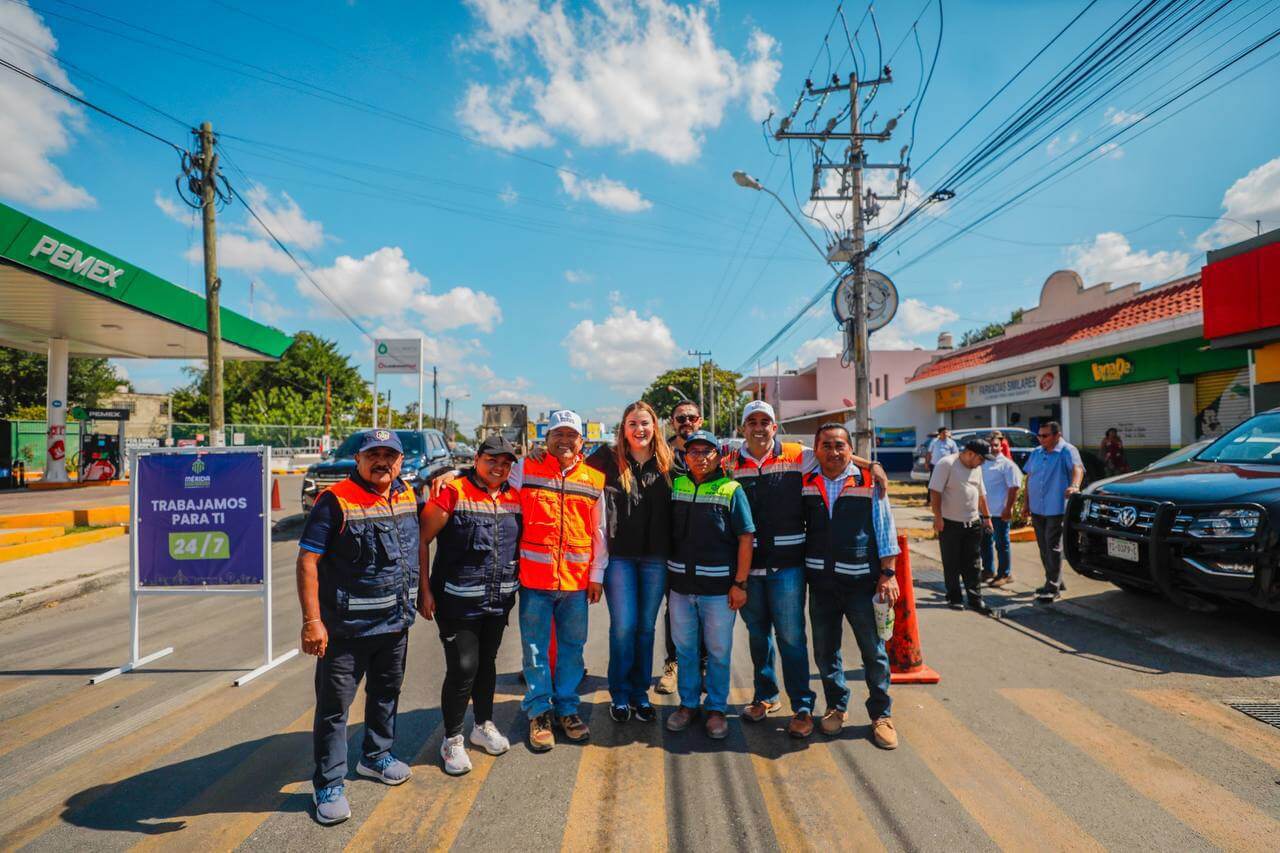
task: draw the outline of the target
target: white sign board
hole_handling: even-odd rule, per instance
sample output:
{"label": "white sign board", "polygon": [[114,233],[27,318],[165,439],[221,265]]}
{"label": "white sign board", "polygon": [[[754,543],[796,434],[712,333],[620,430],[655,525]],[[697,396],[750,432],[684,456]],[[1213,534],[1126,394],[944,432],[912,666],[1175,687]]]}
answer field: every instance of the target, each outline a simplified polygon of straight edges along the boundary
{"label": "white sign board", "polygon": [[1062,395],[1059,368],[1054,366],[1017,374],[967,384],[965,405],[970,407],[1055,397]]}
{"label": "white sign board", "polygon": [[375,341],[375,372],[383,374],[417,374],[421,371],[422,338],[411,339],[379,339]]}

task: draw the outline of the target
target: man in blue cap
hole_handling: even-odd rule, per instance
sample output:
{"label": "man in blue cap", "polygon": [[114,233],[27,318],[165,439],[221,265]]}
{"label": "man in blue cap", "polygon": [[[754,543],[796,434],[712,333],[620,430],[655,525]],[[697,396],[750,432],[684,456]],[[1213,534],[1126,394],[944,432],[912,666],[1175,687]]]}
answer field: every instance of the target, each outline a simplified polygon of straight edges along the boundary
{"label": "man in blue cap", "polygon": [[414,620],[419,580],[417,501],[413,491],[399,478],[404,452],[395,431],[376,429],[366,432],[356,455],[356,471],[318,496],[302,535],[297,566],[297,584],[303,619],[301,642],[304,653],[317,656],[315,717],[313,727],[315,820],[329,826],[351,817],[344,785],[347,768],[347,713],[361,678],[366,680],[365,736],[357,773],[394,786],[410,777],[410,767],[392,754],[398,700],[404,673],[409,629]]}

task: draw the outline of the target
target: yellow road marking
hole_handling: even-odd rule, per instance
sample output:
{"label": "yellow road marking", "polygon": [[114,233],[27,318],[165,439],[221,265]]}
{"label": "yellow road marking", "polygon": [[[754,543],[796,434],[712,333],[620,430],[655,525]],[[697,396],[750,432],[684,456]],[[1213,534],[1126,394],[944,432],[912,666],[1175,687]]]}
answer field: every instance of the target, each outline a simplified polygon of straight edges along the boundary
{"label": "yellow road marking", "polygon": [[929,693],[915,693],[910,708],[901,710],[894,717],[896,727],[903,733],[903,745],[913,749],[924,761],[933,773],[1000,848],[1007,850],[1098,850],[1104,849],[1050,799],[958,719]]}
{"label": "yellow road marking", "polygon": [[[79,795],[78,806],[83,806],[110,793],[111,786],[147,769],[162,756],[172,753],[246,705],[260,698],[276,685],[265,681],[231,691],[219,680],[175,712],[94,751],[47,776],[41,778],[10,799],[0,803],[0,813],[10,820],[21,820],[23,810],[48,802],[48,809],[0,838],[0,848],[9,850],[21,848],[42,835],[64,818],[58,804],[68,796],[81,788],[89,778],[101,779],[95,793]],[[211,701],[210,696],[219,692],[231,701],[225,702]],[[99,776],[105,768],[110,768],[106,774]]]}
{"label": "yellow road marking", "polygon": [[1269,726],[1251,721],[1243,714],[1185,691],[1153,689],[1149,690],[1131,690],[1132,694],[1156,707],[1174,714],[1182,714],[1207,724],[1207,728],[1197,729],[1280,770],[1280,735]]}
{"label": "yellow road marking", "polygon": [[1231,850],[1280,850],[1280,823],[1218,785],[1192,771],[1164,752],[1059,691],[1044,689],[1003,689],[999,692],[1056,734],[1079,748],[1095,761],[1112,771],[1131,787],[1216,845]]}
{"label": "yellow road marking", "polygon": [[66,727],[84,718],[97,713],[132,695],[152,686],[153,680],[125,677],[100,688],[76,687],[60,698],[15,717],[5,720],[0,728],[0,757],[21,746],[26,745]]}
{"label": "yellow road marking", "polygon": [[[624,727],[615,726],[608,718],[607,708],[610,696],[606,689],[583,698],[584,703],[594,704],[604,712],[592,716],[605,721],[592,733],[592,740],[582,749],[562,841],[561,851],[618,850],[666,851],[668,847],[665,794],[665,756],[661,718],[649,724],[631,723]],[[624,743],[622,737],[636,738]]]}

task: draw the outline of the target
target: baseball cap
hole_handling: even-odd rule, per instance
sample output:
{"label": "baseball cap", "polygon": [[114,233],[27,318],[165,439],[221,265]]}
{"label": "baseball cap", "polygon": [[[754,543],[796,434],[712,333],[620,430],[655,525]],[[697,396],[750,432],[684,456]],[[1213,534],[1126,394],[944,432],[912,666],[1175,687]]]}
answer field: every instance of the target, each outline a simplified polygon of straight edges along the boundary
{"label": "baseball cap", "polygon": [[481,454],[498,455],[509,455],[515,458],[517,454],[514,445],[506,438],[499,434],[491,434],[485,438],[477,448],[477,455]]}
{"label": "baseball cap", "polygon": [[720,445],[719,441],[713,433],[707,430],[698,430],[685,439],[685,446],[695,442],[701,442],[709,444],[718,449]]}
{"label": "baseball cap", "polygon": [[745,422],[750,415],[760,412],[765,414],[772,420],[776,422],[776,416],[773,408],[768,402],[761,400],[755,400],[748,403],[744,408],[742,414],[742,422]]}
{"label": "baseball cap", "polygon": [[975,453],[984,459],[989,461],[996,459],[996,454],[992,452],[990,444],[985,439],[971,439],[966,441],[962,449],[970,451]]}
{"label": "baseball cap", "polygon": [[583,435],[583,427],[581,418],[578,414],[570,410],[558,410],[550,414],[548,424],[547,431],[549,432],[559,427],[569,427],[575,430],[579,435]]}
{"label": "baseball cap", "polygon": [[365,432],[358,451],[363,452],[379,447],[384,447],[392,449],[399,453],[403,454],[403,448],[400,440],[395,431],[383,429],[373,429]]}

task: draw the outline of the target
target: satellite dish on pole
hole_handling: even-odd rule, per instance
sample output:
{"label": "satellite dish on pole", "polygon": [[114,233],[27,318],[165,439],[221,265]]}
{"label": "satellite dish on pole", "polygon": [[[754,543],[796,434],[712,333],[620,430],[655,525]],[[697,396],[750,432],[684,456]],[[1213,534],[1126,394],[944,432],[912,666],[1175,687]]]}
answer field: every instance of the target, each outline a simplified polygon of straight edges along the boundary
{"label": "satellite dish on pole", "polygon": [[[886,326],[892,321],[898,307],[898,294],[896,288],[889,278],[878,271],[870,270],[867,274],[867,324],[868,332],[873,332]],[[842,326],[853,319],[854,287],[854,275],[850,274],[843,278],[833,294],[832,308],[836,319]]]}

